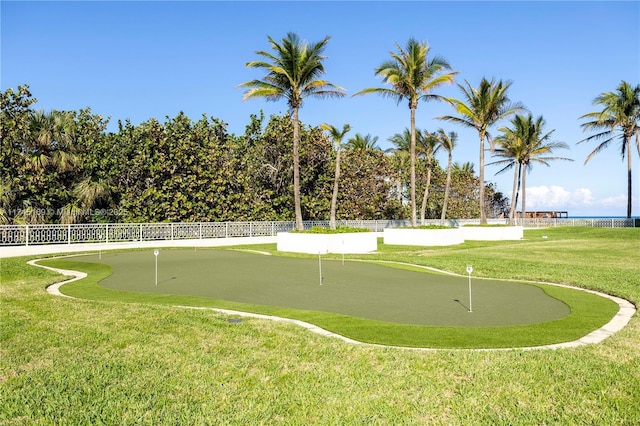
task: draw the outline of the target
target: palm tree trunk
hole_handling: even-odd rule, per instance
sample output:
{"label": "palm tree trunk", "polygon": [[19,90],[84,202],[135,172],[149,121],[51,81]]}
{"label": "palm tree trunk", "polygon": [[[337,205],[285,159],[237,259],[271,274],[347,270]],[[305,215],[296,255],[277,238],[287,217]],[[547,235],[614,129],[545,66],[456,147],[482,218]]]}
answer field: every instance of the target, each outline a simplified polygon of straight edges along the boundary
{"label": "palm tree trunk", "polygon": [[523,164],[521,174],[522,172],[522,223],[520,224],[524,225],[524,221],[526,217],[526,182],[527,164]]}
{"label": "palm tree trunk", "polygon": [[451,178],[452,160],[452,155],[449,151],[447,171],[447,175],[445,187],[445,191],[443,204],[440,224],[443,225],[446,217],[447,206],[450,187]]}
{"label": "palm tree trunk", "polygon": [[483,130],[480,134],[480,154],[479,163],[480,161],[479,170],[479,197],[480,219],[480,224],[487,224],[487,221],[485,209],[485,195],[484,172],[484,145],[485,133]]}
{"label": "palm tree trunk", "polygon": [[340,144],[338,144],[336,158],[336,163],[334,181],[332,198],[331,202],[330,217],[330,224],[329,222],[330,229],[335,230],[336,228],[336,210],[339,185],[340,171],[341,149]]}
{"label": "palm tree trunk", "polygon": [[428,167],[427,172],[427,176],[425,189],[422,201],[421,210],[421,225],[425,225],[427,200],[428,200],[429,195],[429,191],[431,176],[431,167]]}
{"label": "palm tree trunk", "polygon": [[512,196],[510,208],[509,219],[509,224],[512,225],[514,224],[514,220],[515,208],[517,200],[517,186],[520,167],[520,163],[516,162],[514,173],[514,177],[512,191]]}
{"label": "palm tree trunk", "polygon": [[415,122],[415,107],[411,107],[410,110],[411,115],[410,118],[411,133],[410,148],[410,187],[411,209],[411,222],[413,227],[416,227],[417,223],[416,210],[416,171],[415,173],[416,159],[415,151],[416,145]]}
{"label": "palm tree trunk", "polygon": [[[522,184],[522,179],[521,181],[522,173],[522,168],[521,164],[519,164],[518,169],[518,181],[516,193],[515,198],[514,209],[514,219],[518,220],[517,219],[517,213],[515,210],[517,207],[518,201],[520,197],[520,195]],[[520,217],[522,218],[522,211]]]}
{"label": "palm tree trunk", "polygon": [[294,197],[295,215],[296,229],[300,231],[304,230],[301,211],[300,192],[299,160],[299,131],[298,108],[294,106],[293,111],[293,163],[294,185]]}
{"label": "palm tree trunk", "polygon": [[626,147],[627,146],[628,171],[628,191],[627,214],[627,218],[631,218],[632,212],[632,152],[631,145],[627,139]]}

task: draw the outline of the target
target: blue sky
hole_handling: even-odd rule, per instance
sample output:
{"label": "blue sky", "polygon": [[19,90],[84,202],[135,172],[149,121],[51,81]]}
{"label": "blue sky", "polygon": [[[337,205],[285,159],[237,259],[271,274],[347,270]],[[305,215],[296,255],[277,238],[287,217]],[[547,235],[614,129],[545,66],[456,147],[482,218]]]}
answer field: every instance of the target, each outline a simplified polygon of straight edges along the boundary
{"label": "blue sky", "polygon": [[[595,144],[575,144],[588,135],[581,131],[579,116],[596,109],[591,101],[602,92],[613,91],[622,79],[634,85],[640,83],[640,2],[460,2],[246,2],[152,2],[37,2],[1,0],[1,90],[28,83],[42,110],[92,108],[92,112],[111,117],[110,130],[117,130],[117,121],[129,118],[135,125],[154,117],[162,121],[183,111],[195,121],[204,113],[227,122],[229,131],[241,135],[252,113],[278,114],[286,112],[286,102],[242,101],[243,90],[236,85],[263,75],[258,71],[246,68],[244,63],[256,59],[255,50],[269,50],[267,34],[278,40],[291,31],[312,42],[331,36],[326,49],[326,79],[347,89],[349,96],[341,99],[307,99],[299,115],[303,123],[315,125],[325,122],[341,127],[345,123],[352,124],[352,133],[378,135],[381,148],[390,147],[386,139],[410,125],[407,105],[373,95],[351,98],[352,93],[382,84],[372,70],[411,37],[430,43],[431,53],[445,57],[458,72],[457,81],[476,85],[483,76],[513,81],[509,97],[526,105],[534,116],[544,115],[548,130],[555,129],[553,140],[565,141],[572,149],[556,153],[575,162],[553,162],[551,167],[535,166],[527,178],[527,210],[567,210],[572,215],[626,215],[626,161],[622,160],[618,141],[585,165],[584,160]],[[474,163],[478,171],[479,144],[477,134],[434,117],[453,113],[449,106],[422,102],[417,109],[417,126],[421,129],[455,131],[460,135],[453,161]],[[485,177],[510,197],[512,172],[496,176],[497,167],[487,166]],[[640,216],[640,157],[634,152],[634,216]],[[459,89],[454,85],[438,90],[441,95],[458,97]]]}

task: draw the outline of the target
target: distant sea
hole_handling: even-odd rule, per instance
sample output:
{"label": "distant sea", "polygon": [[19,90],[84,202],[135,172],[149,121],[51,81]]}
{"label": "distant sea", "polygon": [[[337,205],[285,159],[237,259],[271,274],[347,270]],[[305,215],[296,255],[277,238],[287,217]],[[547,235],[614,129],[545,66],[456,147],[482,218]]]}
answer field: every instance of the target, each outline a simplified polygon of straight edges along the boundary
{"label": "distant sea", "polygon": [[[601,216],[570,216],[567,218],[572,219],[625,219],[628,217],[624,216],[618,216],[605,215]],[[640,216],[632,216],[631,219],[639,219],[640,217]]]}

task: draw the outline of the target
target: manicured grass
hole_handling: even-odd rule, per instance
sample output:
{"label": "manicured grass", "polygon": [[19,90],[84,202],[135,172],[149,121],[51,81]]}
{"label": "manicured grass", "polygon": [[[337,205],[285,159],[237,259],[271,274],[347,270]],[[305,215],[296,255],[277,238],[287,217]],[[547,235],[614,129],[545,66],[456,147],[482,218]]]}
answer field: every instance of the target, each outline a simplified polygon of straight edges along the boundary
{"label": "manicured grass", "polygon": [[[572,349],[524,351],[417,351],[352,345],[311,333],[294,325],[246,318],[240,323],[228,323],[229,316],[146,303],[126,303],[51,297],[42,289],[57,278],[54,274],[24,265],[26,258],[0,259],[0,424],[369,424],[500,425],[563,424],[639,424],[640,408],[640,323],[637,316],[620,332],[601,343]],[[525,231],[525,241],[498,243],[467,242],[458,248],[402,249],[383,247],[384,256],[461,272],[468,261],[474,263],[474,272],[486,276],[519,276],[523,278],[572,283],[626,297],[637,304],[640,300],[640,270],[639,253],[640,229],[569,229]]]}
{"label": "manicured grass", "polygon": [[216,307],[274,315],[306,321],[358,341],[396,346],[443,348],[478,348],[535,346],[570,341],[585,335],[608,322],[617,311],[619,306],[610,300],[592,294],[564,288],[490,280],[475,280],[475,311],[468,312],[468,277],[435,274],[419,268],[388,264],[378,265],[361,262],[322,261],[323,286],[319,284],[319,262],[317,258],[306,259],[259,255],[229,250],[162,250],[157,287],[154,281],[154,257],[151,251],[124,252],[103,254],[101,260],[95,255],[43,261],[45,265],[94,273],[85,266],[100,261],[113,270],[99,271],[100,286],[109,289],[101,293],[94,277],[61,288],[64,293],[76,297],[101,299],[182,305]]}

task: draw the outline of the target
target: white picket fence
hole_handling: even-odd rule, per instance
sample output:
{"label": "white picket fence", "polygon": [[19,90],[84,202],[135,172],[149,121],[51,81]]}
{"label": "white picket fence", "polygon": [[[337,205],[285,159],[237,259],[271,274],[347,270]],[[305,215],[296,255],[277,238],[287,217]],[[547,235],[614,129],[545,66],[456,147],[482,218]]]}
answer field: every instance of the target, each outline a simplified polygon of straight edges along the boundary
{"label": "white picket fence", "polygon": [[[97,224],[67,224],[0,225],[0,246],[25,246],[57,244],[100,243],[104,244],[125,242],[170,241],[219,238],[275,236],[279,232],[292,231],[295,227],[295,221],[253,221],[251,222],[208,222],[186,223],[119,223]],[[605,218],[589,219],[519,219],[517,224],[527,227],[582,226],[615,228],[640,226],[635,219]],[[367,229],[380,233],[386,228],[409,226],[410,222],[406,220],[350,220],[337,222],[341,225]],[[447,225],[454,226],[477,223],[478,219],[467,219],[463,220],[448,220]],[[315,226],[328,227],[328,221],[304,221],[305,230]],[[505,220],[490,220],[491,223],[506,223]],[[428,224],[439,224],[440,220],[429,220]]]}

